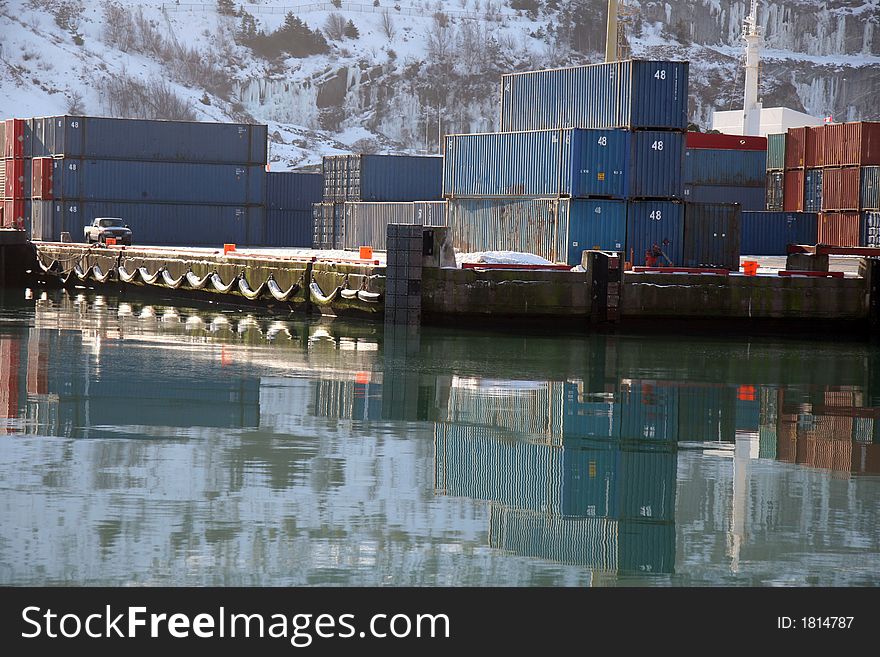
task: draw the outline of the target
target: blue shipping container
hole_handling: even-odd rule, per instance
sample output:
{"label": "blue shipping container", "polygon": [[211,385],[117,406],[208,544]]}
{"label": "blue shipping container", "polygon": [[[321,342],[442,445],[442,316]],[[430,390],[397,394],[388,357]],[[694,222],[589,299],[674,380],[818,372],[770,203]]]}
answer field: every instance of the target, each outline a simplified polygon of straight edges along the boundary
{"label": "blue shipping container", "polygon": [[686,201],[697,203],[737,203],[742,206],[742,210],[763,211],[766,203],[766,193],[764,187],[739,187],[715,185],[693,185],[685,184],[683,197]]}
{"label": "blue shipping container", "polygon": [[265,211],[258,207],[250,207],[103,202],[67,202],[55,201],[54,206],[54,229],[60,233],[53,238],[57,241],[62,230],[68,232],[74,241],[84,241],[83,228],[98,217],[120,217],[132,228],[134,244],[183,246],[221,246],[225,243],[246,244],[249,235],[260,235]]}
{"label": "blue shipping container", "polygon": [[565,516],[617,518],[619,513],[616,487],[617,479],[616,472],[619,450],[611,445],[606,449],[593,449],[566,445],[563,452],[563,471],[561,513]]}
{"label": "blue shipping container", "polygon": [[534,197],[556,196],[625,198],[634,197],[678,198],[681,194],[681,161],[684,138],[681,132],[657,131],[633,133],[621,130],[590,130],[571,129],[447,136],[444,166],[444,195],[449,198]]}
{"label": "blue shipping container", "polygon": [[569,201],[560,201],[559,213],[569,212],[568,225],[569,234],[566,263],[573,266],[581,264],[583,250],[600,249],[598,250],[623,252],[626,242],[626,224],[627,204],[623,201],[583,199],[573,199]]}
{"label": "blue shipping container", "polygon": [[783,211],[784,203],[784,172],[780,171],[768,172],[766,180],[766,207],[748,207],[743,203],[743,211],[756,211],[765,209],[769,211]]}
{"label": "blue shipping container", "polygon": [[375,250],[387,250],[387,229],[389,224],[416,224],[426,226],[446,226],[446,203],[441,201],[431,201],[429,202],[394,202],[382,203],[360,202],[349,202],[345,204],[345,220],[343,246],[347,249],[357,249],[361,246],[370,246]]}
{"label": "blue shipping container", "polygon": [[336,201],[399,201],[442,200],[443,157],[433,156],[412,156],[355,154],[351,155],[327,156],[323,157],[324,189],[324,202]]}
{"label": "blue shipping container", "polygon": [[211,164],[176,162],[89,160],[64,158],[54,160],[53,183],[54,198],[65,200],[138,202],[153,203],[184,203],[222,205],[265,205],[265,167],[260,165]]}
{"label": "blue shipping container", "polygon": [[869,167],[862,167],[861,174],[861,207],[865,210],[880,210],[880,166],[871,166]]}
{"label": "blue shipping container", "polygon": [[537,130],[561,128],[609,128],[686,130],[687,121],[688,87],[688,62],[627,60],[576,67],[502,75],[501,131]]}
{"label": "blue shipping container", "polygon": [[273,247],[296,247],[311,248],[313,243],[314,225],[314,216],[312,210],[266,210],[266,217],[264,238],[263,245]]}
{"label": "blue shipping container", "polygon": [[739,271],[741,237],[740,233],[741,217],[741,209],[739,205],[731,204],[685,203],[683,264],[687,267],[717,267],[735,271]]}
{"label": "blue shipping container", "polygon": [[818,236],[818,213],[782,212],[743,212],[741,228],[741,255],[787,255],[787,244],[816,244]]}
{"label": "blue shipping container", "polygon": [[864,211],[862,220],[863,234],[862,245],[870,247],[880,247],[880,211]]}
{"label": "blue shipping container", "polygon": [[266,176],[266,201],[267,209],[274,210],[310,210],[315,203],[321,202],[323,193],[323,178],[321,174],[293,172],[268,172]]}
{"label": "blue shipping container", "polygon": [[674,521],[677,472],[677,457],[675,452],[666,450],[636,451],[625,449],[619,451],[617,472],[620,510],[618,516],[622,519],[638,519],[660,521]]}
{"label": "blue shipping container", "polygon": [[33,157],[51,156],[77,158],[243,164],[267,164],[267,126],[259,125],[191,122],[70,116],[55,116],[30,119],[28,123],[30,128]]}
{"label": "blue shipping container", "polygon": [[670,201],[634,201],[628,203],[627,218],[627,243],[625,253],[627,260],[631,257],[634,265],[645,265],[645,252],[652,249],[653,245],[658,245],[669,260],[661,257],[659,265],[665,266],[674,265],[681,266],[683,255],[684,221],[684,204]]}
{"label": "blue shipping container", "polygon": [[808,212],[819,212],[822,208],[822,195],[823,173],[823,169],[807,169],[805,177],[805,196],[804,209]]}
{"label": "blue shipping container", "polygon": [[700,185],[721,185],[739,187],[764,187],[766,172],[766,151],[717,149],[685,149],[684,183]]}

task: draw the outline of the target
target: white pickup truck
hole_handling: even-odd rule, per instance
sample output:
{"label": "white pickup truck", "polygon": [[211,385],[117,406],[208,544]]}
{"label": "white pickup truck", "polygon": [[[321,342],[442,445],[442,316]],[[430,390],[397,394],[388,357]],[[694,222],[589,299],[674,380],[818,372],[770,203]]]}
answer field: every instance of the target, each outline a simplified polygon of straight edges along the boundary
{"label": "white pickup truck", "polygon": [[132,232],[121,218],[105,217],[94,218],[94,220],[91,225],[84,227],[84,236],[87,243],[106,243],[107,238],[115,238],[117,244],[131,245],[132,241]]}

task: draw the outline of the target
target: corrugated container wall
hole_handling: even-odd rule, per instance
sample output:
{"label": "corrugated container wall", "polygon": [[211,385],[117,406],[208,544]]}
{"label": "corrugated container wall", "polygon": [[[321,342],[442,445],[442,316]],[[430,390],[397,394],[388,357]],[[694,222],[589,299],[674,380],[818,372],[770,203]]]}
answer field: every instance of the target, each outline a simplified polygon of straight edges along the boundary
{"label": "corrugated container wall", "polygon": [[266,201],[267,209],[274,210],[310,210],[315,203],[321,202],[323,193],[323,178],[321,174],[292,172],[271,172],[266,174]]}
{"label": "corrugated container wall", "polygon": [[847,247],[860,246],[862,241],[861,216],[858,212],[848,212],[828,213],[822,212],[819,217],[817,243]]}
{"label": "corrugated container wall", "polygon": [[869,167],[863,167],[861,171],[861,190],[860,194],[861,200],[861,208],[865,210],[880,210],[880,166],[873,166]]}
{"label": "corrugated container wall", "polygon": [[4,199],[23,199],[30,198],[31,194],[32,176],[32,161],[30,158],[22,159],[14,159],[10,158],[5,160],[5,180]]}
{"label": "corrugated container wall", "polygon": [[159,245],[215,245],[224,243],[247,244],[249,234],[255,242],[261,241],[264,212],[262,208],[225,206],[106,202],[68,202],[54,201],[54,241],[59,240],[61,231],[68,231],[74,241],[83,241],[83,228],[98,216],[122,217],[132,230],[134,238],[138,242]]}
{"label": "corrugated container wall", "polygon": [[385,250],[387,246],[387,228],[389,224],[417,224],[425,226],[446,226],[446,204],[441,201],[427,202],[371,203],[349,202],[345,204],[345,221],[343,247],[349,249],[355,249],[361,246],[370,246],[376,250]]}
{"label": "corrugated container wall", "polygon": [[266,165],[267,159],[267,126],[261,125],[123,119],[77,116],[55,116],[31,119],[29,123],[32,135],[32,152],[35,157],[58,156],[75,158]]}
{"label": "corrugated container wall", "polygon": [[855,123],[833,124],[825,126],[825,166],[873,166],[880,165],[880,122],[857,122]]}
{"label": "corrugated container wall", "polygon": [[[0,200],[5,199],[6,185],[6,158],[0,158]],[[0,125],[2,125],[1,121]]]}
{"label": "corrugated container wall", "polygon": [[679,440],[678,416],[679,412],[679,389],[671,386],[659,386],[651,383],[635,381],[629,393],[621,394],[621,439],[625,441],[645,442],[660,445],[669,445]]}
{"label": "corrugated container wall", "polygon": [[725,204],[685,203],[683,263],[685,267],[719,267],[734,271],[739,271],[741,237],[740,233],[741,209],[739,205]]}
{"label": "corrugated container wall", "polygon": [[822,210],[823,186],[823,169],[807,169],[805,176],[805,192],[804,209],[808,212],[817,212]]}
{"label": "corrugated container wall", "polygon": [[783,212],[743,212],[741,227],[741,255],[787,255],[787,244],[806,244],[813,245],[817,243],[818,214],[812,213]]}
{"label": "corrugated container wall", "polygon": [[313,205],[314,226],[313,247],[319,249],[328,249],[341,248],[344,237],[344,203],[322,203]]}
{"label": "corrugated container wall", "polygon": [[822,188],[822,210],[835,211],[860,210],[860,171],[858,167],[847,167],[845,168],[826,168],[823,175]]}
{"label": "corrugated container wall", "polygon": [[632,152],[632,160],[630,169],[629,198],[669,198],[681,199],[683,192],[684,133],[667,131],[639,131],[633,133]]}
{"label": "corrugated container wall", "polygon": [[743,150],[761,151],[766,155],[768,144],[767,137],[734,135],[713,133],[686,132],[686,149],[710,149]]}
{"label": "corrugated container wall", "polygon": [[880,211],[867,211],[863,213],[862,219],[863,233],[864,237],[863,241],[865,246],[872,247],[880,247]]}
{"label": "corrugated container wall", "polygon": [[9,158],[20,159],[25,157],[25,131],[26,121],[23,119],[7,119],[5,122],[3,146],[3,157],[9,159]]}
{"label": "corrugated container wall", "polygon": [[512,251],[536,254],[554,262],[568,262],[568,213],[560,210],[561,201],[554,199],[451,199],[447,205],[447,217],[455,248],[463,252],[500,251]]}
{"label": "corrugated container wall", "polygon": [[765,190],[763,186],[759,187],[755,186],[742,187],[719,185],[701,185],[685,184],[683,197],[685,201],[699,203],[737,203],[741,205],[743,210],[759,211],[765,209],[766,205]]}
{"label": "corrugated container wall", "polygon": [[515,131],[566,128],[645,128],[685,130],[687,123],[688,83],[688,62],[627,60],[611,63],[502,75],[501,131]]}
{"label": "corrugated container wall", "polygon": [[780,133],[778,134],[772,134],[768,135],[767,159],[766,170],[783,170],[785,167],[786,141],[787,137],[786,133]]}
{"label": "corrugated container wall", "polygon": [[313,243],[313,210],[266,210],[266,217],[264,239],[263,245],[267,246],[312,248]]}
{"label": "corrugated container wall", "polygon": [[785,168],[790,169],[803,168],[805,164],[806,134],[807,127],[790,128],[787,133],[785,159]]}
{"label": "corrugated container wall", "polygon": [[32,202],[31,221],[31,239],[39,241],[54,241],[59,238],[60,230],[56,230],[55,225],[55,220],[54,203],[51,201],[36,200]]}
{"label": "corrugated container wall", "polygon": [[[780,171],[769,171],[767,174],[766,191],[766,210],[773,211],[782,211],[784,204],[783,186],[784,178],[784,172]],[[743,209],[748,211],[748,208]]]}
{"label": "corrugated container wall", "polygon": [[687,148],[685,154],[684,183],[704,185],[727,185],[739,187],[764,187],[766,173],[766,153],[762,151],[750,150],[694,149]]}
{"label": "corrugated container wall", "polygon": [[398,201],[442,200],[443,158],[434,156],[350,155],[323,157],[324,187],[324,201],[377,201],[381,202]]}
{"label": "corrugated container wall", "polygon": [[65,158],[54,160],[54,194],[56,198],[67,200],[133,201],[205,204],[265,205],[265,167],[260,165],[213,164],[180,162],[85,160]]}
{"label": "corrugated container wall", "polygon": [[784,210],[788,212],[800,212],[804,211],[804,205],[805,179],[804,170],[792,170],[785,172],[784,179]]}
{"label": "corrugated container wall", "polygon": [[806,128],[805,139],[805,150],[804,157],[805,167],[812,168],[820,167],[824,166],[824,148],[825,126],[814,126]]}
{"label": "corrugated container wall", "polygon": [[569,217],[568,222],[569,228],[567,264],[574,266],[581,264],[582,251],[594,249],[623,252],[626,244],[626,227],[627,205],[624,201],[582,199],[560,202],[560,213],[568,212]]}
{"label": "corrugated container wall", "polygon": [[638,451],[622,450],[619,452],[618,483],[620,491],[620,518],[627,519],[674,521],[675,509],[677,456],[674,452],[664,451]]}
{"label": "corrugated container wall", "polygon": [[[684,204],[667,201],[636,201],[629,203],[627,215],[627,244],[624,257],[637,265],[645,265],[645,253],[655,244],[659,246],[673,265],[681,266],[683,255],[684,217]],[[669,262],[661,258],[662,263],[665,267]]]}

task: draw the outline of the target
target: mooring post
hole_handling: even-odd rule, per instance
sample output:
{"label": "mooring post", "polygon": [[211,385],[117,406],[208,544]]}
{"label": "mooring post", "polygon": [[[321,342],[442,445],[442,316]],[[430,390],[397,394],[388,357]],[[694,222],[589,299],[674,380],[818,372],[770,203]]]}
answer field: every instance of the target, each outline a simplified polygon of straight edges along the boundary
{"label": "mooring post", "polygon": [[421,321],[422,272],[423,262],[427,248],[422,225],[389,224],[387,228],[387,248],[386,289],[384,315],[386,324],[420,325]]}
{"label": "mooring post", "polygon": [[583,251],[581,265],[587,272],[591,288],[590,324],[617,322],[619,318],[620,301],[622,290],[622,275],[623,271],[620,258],[617,254],[598,251]]}

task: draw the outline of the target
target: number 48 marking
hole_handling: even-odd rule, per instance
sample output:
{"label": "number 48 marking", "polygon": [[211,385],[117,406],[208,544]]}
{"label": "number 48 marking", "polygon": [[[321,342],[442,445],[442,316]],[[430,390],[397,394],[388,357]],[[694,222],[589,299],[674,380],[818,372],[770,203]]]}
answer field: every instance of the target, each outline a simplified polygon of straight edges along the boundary
{"label": "number 48 marking", "polygon": [[659,70],[654,73],[654,78],[660,80],[665,80],[666,78],[666,71],[664,70]]}

